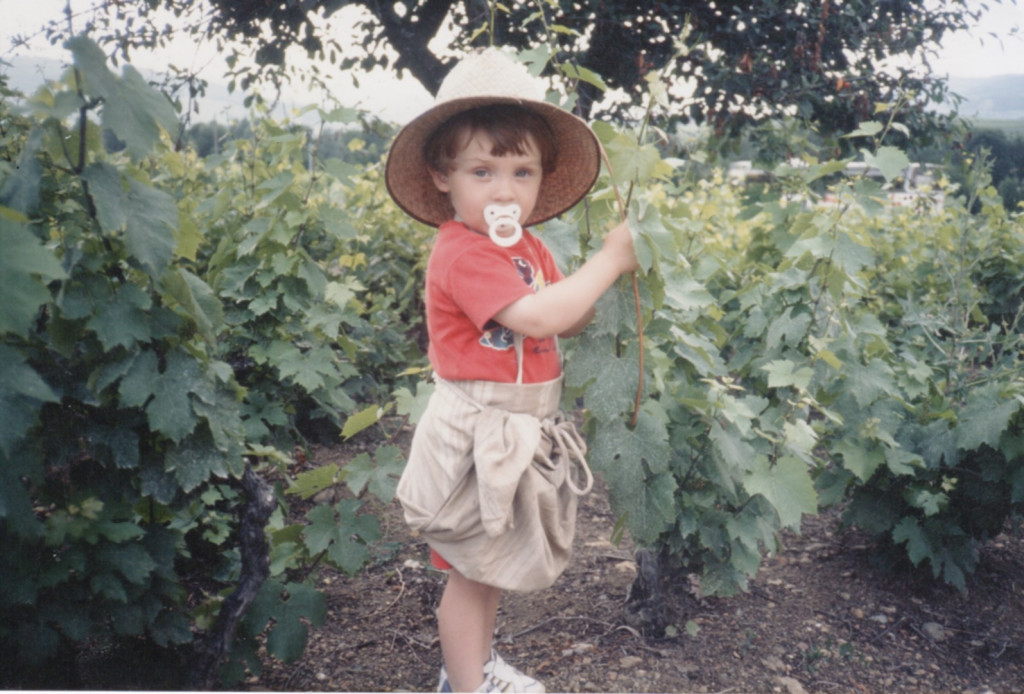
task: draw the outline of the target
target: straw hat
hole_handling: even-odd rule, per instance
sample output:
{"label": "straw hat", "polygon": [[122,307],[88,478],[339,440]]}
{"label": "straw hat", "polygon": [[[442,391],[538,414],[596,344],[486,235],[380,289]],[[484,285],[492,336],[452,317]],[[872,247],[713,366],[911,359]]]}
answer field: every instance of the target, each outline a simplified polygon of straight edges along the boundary
{"label": "straw hat", "polygon": [[598,176],[600,164],[600,144],[595,134],[583,120],[544,99],[544,87],[530,75],[525,66],[496,49],[491,48],[468,55],[450,71],[438,91],[434,106],[413,120],[400,131],[392,144],[386,166],[386,184],[391,196],[402,209],[417,220],[435,226],[453,218],[454,213],[447,196],[437,190],[428,172],[428,165],[423,153],[424,144],[436,128],[457,113],[483,105],[508,103],[531,109],[545,118],[553,131],[559,152],[555,170],[544,175],[538,200],[529,218],[522,221],[525,227],[553,218],[572,207],[589,191]]}

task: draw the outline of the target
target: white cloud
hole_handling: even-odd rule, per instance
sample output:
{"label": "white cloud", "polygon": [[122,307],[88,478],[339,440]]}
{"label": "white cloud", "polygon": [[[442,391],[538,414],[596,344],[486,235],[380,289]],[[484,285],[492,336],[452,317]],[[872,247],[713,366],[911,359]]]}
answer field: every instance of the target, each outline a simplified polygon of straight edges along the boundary
{"label": "white cloud", "polygon": [[980,25],[969,32],[958,32],[947,37],[937,58],[931,64],[938,74],[945,76],[968,77],[985,77],[1006,74],[1024,74],[1024,6],[1010,0],[1003,0],[1002,5],[991,1]]}

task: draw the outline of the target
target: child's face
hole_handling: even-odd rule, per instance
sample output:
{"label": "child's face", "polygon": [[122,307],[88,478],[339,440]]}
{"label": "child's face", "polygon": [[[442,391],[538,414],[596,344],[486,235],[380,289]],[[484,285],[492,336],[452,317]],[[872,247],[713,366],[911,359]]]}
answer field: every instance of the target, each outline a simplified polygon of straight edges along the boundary
{"label": "child's face", "polygon": [[476,131],[452,162],[451,169],[446,173],[431,171],[434,182],[439,191],[447,194],[458,217],[473,230],[486,234],[489,225],[484,218],[484,208],[492,204],[506,205],[514,202],[521,207],[521,220],[528,220],[536,203],[540,188],[542,173],[541,155],[532,137],[528,139],[526,154],[509,153],[503,156],[492,155],[493,141],[486,133]]}

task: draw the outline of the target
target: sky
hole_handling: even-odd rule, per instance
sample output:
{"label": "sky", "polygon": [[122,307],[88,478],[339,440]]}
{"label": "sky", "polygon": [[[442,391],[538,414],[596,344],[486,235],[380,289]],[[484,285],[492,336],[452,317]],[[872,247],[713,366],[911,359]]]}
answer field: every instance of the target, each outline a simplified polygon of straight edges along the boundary
{"label": "sky", "polygon": [[[1024,74],[1024,0],[1005,0],[1000,4],[987,0],[989,8],[981,25],[969,33],[963,32],[949,36],[931,65],[939,76],[972,78],[1011,74]],[[399,81],[391,72],[380,70],[360,77],[358,89],[353,83],[351,75],[338,73],[330,82],[330,93],[345,106],[361,108],[398,123],[405,122],[430,106],[431,99],[428,93],[414,80]],[[12,51],[10,38],[17,34],[29,36],[37,33],[44,20],[61,16],[67,0],[0,0],[0,59],[9,61],[12,57],[60,60],[68,58],[66,52],[58,46],[50,46],[42,36],[37,36],[28,47]],[[163,71],[170,61],[179,66],[205,66],[203,74],[211,82],[224,73],[223,62],[211,45],[199,46],[183,39],[172,47],[170,54],[134,54],[132,64],[141,70]],[[219,116],[240,117],[245,113],[221,86],[200,103],[200,120],[211,120]],[[322,96],[304,89],[294,88],[283,94],[278,107],[286,112],[311,104],[324,105]],[[347,8],[330,19],[335,31],[340,33],[347,24],[345,13],[356,8]],[[96,0],[70,0],[74,11],[88,9]],[[970,4],[983,4],[978,0],[969,0]],[[47,64],[44,73],[54,68]],[[59,74],[45,74],[52,79]]]}
{"label": "sky", "polygon": [[[338,72],[329,82],[330,93],[344,106],[360,108],[395,122],[404,122],[431,106],[432,99],[428,92],[415,80],[400,81],[391,71],[381,70],[358,76],[359,86],[354,85],[351,74]],[[131,59],[132,66],[144,72],[151,71],[162,74],[170,62],[179,67],[203,67],[202,77],[211,82],[210,94],[199,103],[200,120],[212,120],[226,114],[230,118],[245,117],[246,111],[240,104],[242,96],[229,94],[225,85],[211,84],[227,71],[226,64],[211,43],[198,45],[183,37],[175,41],[167,52],[134,52]],[[11,61],[12,57],[61,61],[68,60],[68,52],[59,46],[51,46],[38,30],[48,19],[62,17],[67,0],[0,0],[0,60]],[[282,92],[276,115],[291,115],[295,110],[311,105],[330,107],[325,98],[305,87],[297,85]],[[331,17],[330,24],[341,32],[352,20],[346,21],[346,13],[358,8],[345,8]],[[70,0],[73,13],[87,10],[100,0]],[[27,48],[11,49],[11,38],[17,35],[34,37]],[[39,67],[49,79],[59,77],[58,67],[41,61]],[[81,27],[85,20],[79,17],[76,26]],[[296,51],[297,57],[304,57],[304,52]]]}

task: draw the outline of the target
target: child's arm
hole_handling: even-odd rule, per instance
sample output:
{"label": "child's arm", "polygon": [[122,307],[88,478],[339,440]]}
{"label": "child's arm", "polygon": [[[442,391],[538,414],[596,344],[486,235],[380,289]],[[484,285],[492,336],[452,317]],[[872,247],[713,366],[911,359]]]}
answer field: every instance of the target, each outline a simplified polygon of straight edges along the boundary
{"label": "child's arm", "polygon": [[580,333],[593,316],[595,303],[621,274],[636,270],[638,266],[633,249],[631,233],[626,222],[622,222],[610,231],[605,238],[601,249],[589,259],[577,271],[560,281],[545,287],[535,294],[522,297],[497,313],[493,318],[501,325],[534,338],[542,338],[557,335],[569,336]]}

